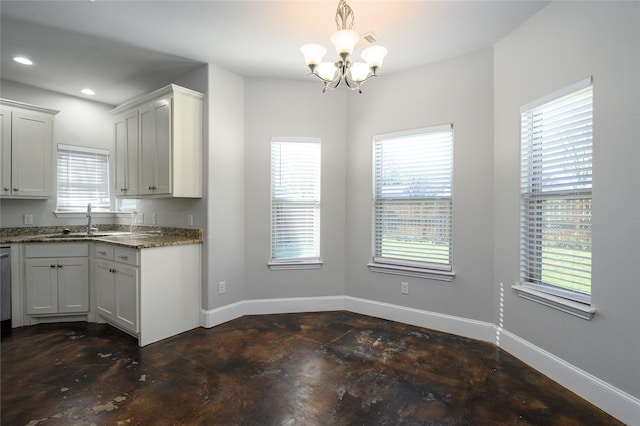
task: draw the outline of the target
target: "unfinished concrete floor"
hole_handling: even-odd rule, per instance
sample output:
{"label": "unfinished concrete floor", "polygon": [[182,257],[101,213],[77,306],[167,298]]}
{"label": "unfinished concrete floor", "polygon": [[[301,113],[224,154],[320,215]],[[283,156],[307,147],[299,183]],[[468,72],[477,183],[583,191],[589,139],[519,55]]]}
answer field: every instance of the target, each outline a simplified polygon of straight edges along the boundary
{"label": "unfinished concrete floor", "polygon": [[1,343],[1,425],[8,425],[312,425],[387,425],[404,424],[461,425],[615,425],[621,423],[511,356],[489,344],[426,329],[346,312],[313,313],[246,316],[210,329],[197,329],[140,349],[134,339],[107,325],[82,323],[47,324],[17,329]]}

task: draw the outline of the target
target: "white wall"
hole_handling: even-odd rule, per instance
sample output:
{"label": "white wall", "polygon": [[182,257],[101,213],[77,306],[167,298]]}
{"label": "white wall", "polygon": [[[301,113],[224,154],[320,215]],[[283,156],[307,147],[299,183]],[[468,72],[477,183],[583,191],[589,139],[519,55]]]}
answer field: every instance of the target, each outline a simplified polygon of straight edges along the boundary
{"label": "white wall", "polygon": [[[308,296],[344,295],[345,233],[345,149],[346,121],[345,92],[341,90],[323,93],[321,83],[314,81],[297,82],[274,80],[248,79],[245,86],[245,219],[245,264],[246,278],[245,299],[257,299]],[[270,271],[267,266],[270,255],[270,143],[273,136],[305,136],[321,138],[322,162],[321,169],[321,254],[324,264],[319,270],[287,271]]]}
{"label": "white wall", "polygon": [[[54,138],[53,155],[55,159],[57,143],[94,147],[112,151],[113,143],[111,110],[113,106],[37,88],[8,80],[0,80],[0,94],[3,98],[61,111],[55,116],[54,125]],[[34,226],[44,226],[68,224],[74,224],[74,219],[56,218],[53,212],[56,207],[56,200],[55,196],[47,200],[22,200],[6,199],[0,200],[0,227],[14,227],[23,226],[23,215],[27,213],[34,215]],[[114,165],[112,161],[110,172],[114,176]],[[96,223],[101,223],[97,218]]]}
{"label": "white wall", "polygon": [[[372,80],[363,86],[363,94],[348,93],[347,196],[347,295],[472,319],[492,322],[495,305],[492,282],[492,192],[493,182],[492,167],[492,116],[493,59],[491,49]],[[371,261],[372,209],[372,135],[382,133],[430,126],[453,122],[454,136],[453,238],[453,267],[456,277],[451,283],[370,272],[366,265]],[[403,295],[400,291],[400,281],[410,282],[410,295]]]}
{"label": "white wall", "polygon": [[[574,365],[635,396],[640,397],[640,211],[640,34],[640,2],[554,2],[496,45],[495,51],[495,144],[494,153],[495,175],[495,232],[494,245],[495,286],[502,282],[506,286],[505,297],[504,328]],[[588,76],[593,76],[594,114],[593,203],[593,271],[592,304],[598,311],[592,321],[586,321],[520,298],[508,287],[519,280],[519,244],[518,223],[519,201],[519,107],[527,103]]]}

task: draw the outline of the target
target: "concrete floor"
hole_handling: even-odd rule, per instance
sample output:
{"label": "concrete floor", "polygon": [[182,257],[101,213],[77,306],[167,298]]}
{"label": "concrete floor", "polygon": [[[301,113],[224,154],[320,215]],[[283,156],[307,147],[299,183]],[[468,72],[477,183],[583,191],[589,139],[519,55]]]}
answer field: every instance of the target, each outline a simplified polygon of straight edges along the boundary
{"label": "concrete floor", "polygon": [[1,425],[317,425],[382,425],[409,424],[456,425],[620,425],[608,415],[506,353],[489,344],[426,329],[345,312],[245,316],[211,329],[198,329],[139,349],[134,339],[107,325],[82,323],[47,324],[16,329],[1,341]]}

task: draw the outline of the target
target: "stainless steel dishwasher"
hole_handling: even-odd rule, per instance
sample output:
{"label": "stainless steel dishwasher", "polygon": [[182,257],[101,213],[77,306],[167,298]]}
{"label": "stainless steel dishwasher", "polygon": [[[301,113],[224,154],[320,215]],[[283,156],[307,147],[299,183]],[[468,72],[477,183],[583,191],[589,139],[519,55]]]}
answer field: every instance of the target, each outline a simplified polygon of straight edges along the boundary
{"label": "stainless steel dishwasher", "polygon": [[1,328],[1,332],[3,336],[11,332],[11,262],[10,255],[11,251],[10,247],[0,247],[0,306]]}

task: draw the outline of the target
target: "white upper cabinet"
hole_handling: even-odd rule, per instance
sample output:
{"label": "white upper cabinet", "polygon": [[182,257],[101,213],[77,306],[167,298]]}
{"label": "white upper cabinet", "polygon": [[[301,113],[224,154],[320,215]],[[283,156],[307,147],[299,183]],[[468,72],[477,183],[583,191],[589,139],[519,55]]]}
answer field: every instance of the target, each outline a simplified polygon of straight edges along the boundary
{"label": "white upper cabinet", "polygon": [[53,158],[53,122],[56,111],[11,101],[5,100],[0,100],[0,133],[1,137],[0,164],[2,168],[1,175],[0,198],[48,198],[52,196],[53,186],[53,176],[52,172]]}
{"label": "white upper cabinet", "polygon": [[139,180],[138,165],[139,159],[138,114],[137,110],[132,110],[115,117],[114,122],[114,130],[116,165],[115,194],[122,197],[139,195]]}
{"label": "white upper cabinet", "polygon": [[[156,198],[169,197],[202,198],[202,128],[203,94],[175,85],[170,85],[148,95],[134,99],[118,107],[114,111],[116,158],[116,194],[121,197],[132,196]],[[132,190],[134,173],[137,177],[136,190]],[[133,171],[132,164],[137,164],[137,170]],[[129,123],[125,117],[130,117]],[[137,149],[131,148],[135,144]]]}

